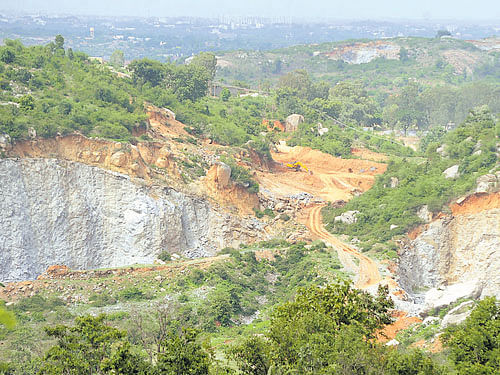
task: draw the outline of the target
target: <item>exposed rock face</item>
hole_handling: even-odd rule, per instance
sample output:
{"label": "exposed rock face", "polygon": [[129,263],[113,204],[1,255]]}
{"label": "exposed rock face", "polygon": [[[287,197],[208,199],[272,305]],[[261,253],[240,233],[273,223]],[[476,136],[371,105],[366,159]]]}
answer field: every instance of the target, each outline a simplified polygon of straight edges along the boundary
{"label": "exposed rock face", "polygon": [[487,174],[482,176],[481,176],[477,179],[476,184],[477,182],[476,192],[479,193],[488,193],[492,192],[496,190],[499,184],[499,178],[494,174]]}
{"label": "exposed rock face", "polygon": [[286,120],[285,129],[286,132],[293,132],[297,130],[299,125],[304,122],[304,118],[302,115],[298,114],[293,114],[289,116],[288,116]]}
{"label": "exposed rock face", "polygon": [[[445,295],[453,295],[450,285],[462,283],[469,285],[458,288],[455,294],[460,294],[467,288],[471,289],[471,295],[483,296],[492,295],[500,296],[500,198],[500,193],[486,195],[472,195],[451,207],[454,216],[442,217],[425,226],[422,232],[413,240],[409,240],[401,251],[399,268],[400,284],[404,289],[410,292],[417,292],[422,289],[435,288],[441,289]],[[425,298],[430,301],[430,295]],[[466,296],[461,294],[458,298]]]}
{"label": "exposed rock face", "polygon": [[166,187],[147,187],[136,184],[126,175],[75,162],[52,159],[28,159],[0,159],[0,252],[0,281],[7,281],[33,279],[46,270],[49,265],[58,264],[81,269],[122,266],[137,263],[152,263],[162,249],[192,257],[213,255],[219,247],[233,246],[262,234],[262,225],[256,219],[243,219],[216,212],[207,201],[189,196]]}

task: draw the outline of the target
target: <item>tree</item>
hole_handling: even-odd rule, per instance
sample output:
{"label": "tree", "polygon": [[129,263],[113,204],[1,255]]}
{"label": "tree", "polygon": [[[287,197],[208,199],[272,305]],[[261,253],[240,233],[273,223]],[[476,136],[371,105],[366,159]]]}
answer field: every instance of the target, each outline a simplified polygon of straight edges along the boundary
{"label": "tree", "polygon": [[65,41],[62,35],[58,34],[55,38],[55,47],[57,50],[61,50],[64,49],[64,43]]}
{"label": "tree", "polygon": [[28,111],[33,110],[35,106],[35,102],[33,97],[30,95],[23,95],[19,100],[19,107],[23,110]]}
{"label": "tree", "polygon": [[[322,288],[315,286],[299,290],[294,300],[283,304],[277,307],[271,315],[271,324],[268,335],[271,345],[271,355],[275,365],[282,368],[295,368],[308,373],[316,373],[328,366],[335,374],[335,368],[330,367],[341,361],[346,361],[357,352],[369,353],[370,344],[363,339],[373,337],[376,330],[391,322],[389,310],[394,304],[388,296],[388,288],[379,288],[377,296],[373,297],[369,294],[353,288],[348,281],[340,281]],[[352,353],[345,356],[338,353]],[[352,339],[357,336],[356,342]],[[373,362],[370,358],[367,363]]]}
{"label": "tree", "polygon": [[110,58],[110,63],[113,67],[118,68],[119,68],[123,67],[125,62],[124,59],[124,55],[123,51],[119,50],[115,50],[112,54]]}
{"label": "tree", "polygon": [[9,64],[14,62],[16,56],[14,52],[9,48],[3,48],[0,53],[0,61]]}
{"label": "tree", "polygon": [[193,58],[190,64],[191,65],[199,66],[204,68],[207,72],[210,80],[212,80],[215,78],[217,63],[217,59],[214,53],[208,52],[201,52]]}
{"label": "tree", "polygon": [[224,88],[221,92],[220,96],[222,101],[225,102],[227,102],[231,96],[231,92],[226,88]]}
{"label": "tree", "polygon": [[269,370],[270,363],[269,352],[269,344],[263,339],[257,336],[251,336],[238,345],[229,349],[229,357],[235,361],[241,373],[245,375],[267,375]]}
{"label": "tree", "polygon": [[406,48],[402,47],[401,46],[399,53],[399,60],[402,62],[408,61],[409,59],[408,50]]}
{"label": "tree", "polygon": [[460,325],[448,327],[442,336],[444,343],[451,349],[451,357],[456,365],[459,374],[481,375],[500,373],[500,306],[495,297],[488,297],[478,303],[476,307],[468,318]]}
{"label": "tree", "polygon": [[162,63],[154,60],[148,59],[143,59],[141,60],[136,60],[129,64],[128,68],[132,73],[133,78],[134,82],[141,84],[149,83],[153,86],[157,86],[162,82],[165,77],[165,69]]}
{"label": "tree", "polygon": [[209,374],[210,358],[208,354],[197,341],[198,331],[190,329],[183,329],[179,334],[170,333],[163,343],[162,348],[162,352],[158,357],[157,370],[159,374],[166,375],[176,375],[180,374],[199,375],[205,375]]}
{"label": "tree", "polygon": [[126,339],[126,332],[108,326],[104,323],[105,315],[99,315],[98,317],[86,316],[76,318],[76,325],[71,327],[60,325],[52,328],[46,327],[45,330],[48,335],[56,339],[57,343],[46,352],[40,374],[54,375],[59,374],[69,375],[90,374],[121,374],[126,375],[150,373],[146,362],[139,356],[132,353],[130,346]]}
{"label": "tree", "polygon": [[452,35],[450,31],[446,30],[438,30],[436,34],[436,38],[440,38],[444,36],[450,36]]}

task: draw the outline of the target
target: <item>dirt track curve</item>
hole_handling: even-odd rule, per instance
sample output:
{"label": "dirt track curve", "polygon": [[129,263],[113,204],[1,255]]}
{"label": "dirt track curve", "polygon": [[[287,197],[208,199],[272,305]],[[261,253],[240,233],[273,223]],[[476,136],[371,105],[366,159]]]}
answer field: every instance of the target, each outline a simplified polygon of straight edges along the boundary
{"label": "dirt track curve", "polygon": [[358,279],[355,286],[361,289],[367,288],[378,283],[382,280],[376,264],[373,260],[360,253],[355,249],[347,245],[331,234],[323,227],[321,216],[321,210],[323,206],[315,206],[310,210],[306,225],[311,232],[312,233],[333,246],[337,251],[339,258],[343,265],[351,268],[356,267],[349,256],[354,256],[359,260],[358,273]]}

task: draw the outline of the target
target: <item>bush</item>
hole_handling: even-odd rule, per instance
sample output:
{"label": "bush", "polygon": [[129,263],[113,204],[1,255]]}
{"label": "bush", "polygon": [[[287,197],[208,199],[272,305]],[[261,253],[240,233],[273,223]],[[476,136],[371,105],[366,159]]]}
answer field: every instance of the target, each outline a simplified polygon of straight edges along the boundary
{"label": "bush", "polygon": [[138,301],[140,300],[149,299],[149,297],[141,290],[137,287],[136,286],[132,286],[130,287],[125,289],[120,292],[119,295],[120,299],[125,300],[134,300]]}
{"label": "bush", "polygon": [[171,261],[171,255],[168,251],[164,250],[158,255],[158,259],[159,259],[165,262]]}

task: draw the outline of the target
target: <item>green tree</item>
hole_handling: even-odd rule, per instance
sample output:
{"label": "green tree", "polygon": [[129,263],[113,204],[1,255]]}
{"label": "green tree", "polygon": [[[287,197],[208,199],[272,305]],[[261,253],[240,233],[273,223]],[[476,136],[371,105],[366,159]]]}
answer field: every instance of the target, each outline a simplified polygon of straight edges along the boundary
{"label": "green tree", "polygon": [[87,316],[76,318],[75,326],[70,327],[61,325],[51,328],[45,328],[46,333],[57,340],[56,344],[46,352],[40,374],[54,375],[59,374],[69,375],[92,374],[149,374],[147,365],[143,359],[137,355],[132,353],[130,346],[126,340],[126,332],[116,329],[105,324],[105,314],[97,317]]}
{"label": "green tree", "polygon": [[241,373],[245,375],[267,375],[269,370],[270,362],[269,349],[269,345],[263,338],[256,336],[251,336],[243,341],[242,343],[231,348],[228,354],[236,363]]}
{"label": "green tree", "polygon": [[3,48],[0,53],[0,61],[9,64],[14,62],[16,56],[14,52],[9,48]]}
{"label": "green tree", "polygon": [[[365,348],[364,352],[369,351],[363,341],[363,336],[369,338],[374,336],[376,330],[391,322],[389,310],[394,304],[388,296],[388,288],[379,288],[377,296],[373,297],[369,294],[353,288],[348,281],[340,281],[322,288],[315,286],[299,290],[294,300],[278,306],[274,311],[271,317],[271,324],[268,335],[271,343],[271,354],[274,362],[278,367],[308,369],[307,373],[314,373],[325,367],[330,362],[335,363],[338,358],[334,360],[328,357],[332,356],[337,357],[338,352],[331,352],[329,348],[339,347],[340,352],[351,351],[355,348],[347,345],[351,338],[346,343],[341,335],[361,338],[357,342],[358,346]],[[347,361],[349,355],[343,358]]]}
{"label": "green tree", "polygon": [[158,374],[165,375],[177,375],[181,374],[198,375],[208,375],[211,361],[208,354],[197,340],[198,336],[198,331],[190,329],[184,329],[179,333],[170,333],[163,343],[156,368]]}
{"label": "green tree", "polygon": [[64,48],[64,43],[65,41],[63,36],[59,34],[55,36],[55,48],[59,50],[65,49]]}
{"label": "green tree", "polygon": [[445,345],[449,347],[451,351],[451,357],[455,364],[460,375],[477,375],[496,374],[500,373],[500,306],[495,297],[488,297],[478,303],[476,307],[468,318],[462,324],[454,326],[448,327],[442,336]]}
{"label": "green tree", "polygon": [[221,92],[220,96],[222,101],[225,102],[227,102],[231,96],[231,92],[226,88],[224,88]]}
{"label": "green tree", "polygon": [[210,52],[201,52],[193,58],[190,64],[199,66],[204,68],[207,72],[210,80],[214,79],[216,72],[217,63],[217,59],[214,53]]}
{"label": "green tree", "polygon": [[163,81],[165,74],[165,70],[163,64],[157,61],[149,59],[144,59],[140,60],[136,60],[128,65],[128,69],[132,72],[133,81],[140,84],[149,83],[153,86],[157,86]]}
{"label": "green tree", "polygon": [[27,111],[33,110],[35,107],[35,102],[33,96],[29,95],[23,95],[19,100],[19,105],[20,109]]}
{"label": "green tree", "polygon": [[123,51],[119,50],[115,50],[112,54],[110,58],[110,63],[113,67],[118,68],[119,68],[123,67],[125,62],[124,58],[124,54]]}

